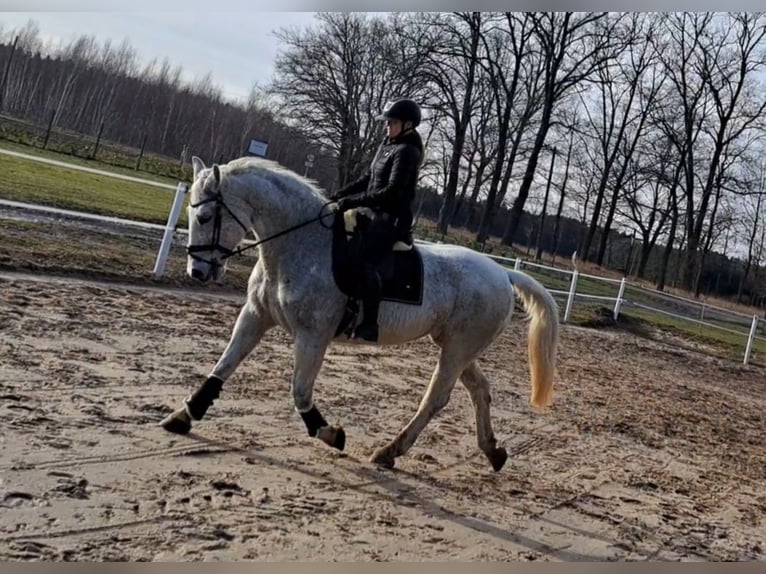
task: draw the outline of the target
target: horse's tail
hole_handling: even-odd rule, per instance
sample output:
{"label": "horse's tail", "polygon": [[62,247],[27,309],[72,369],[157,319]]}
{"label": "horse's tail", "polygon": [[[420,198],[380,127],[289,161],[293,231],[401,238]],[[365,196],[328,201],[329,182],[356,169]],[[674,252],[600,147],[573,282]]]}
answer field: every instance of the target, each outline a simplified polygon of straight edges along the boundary
{"label": "horse's tail", "polygon": [[558,307],[553,297],[543,285],[533,278],[519,271],[508,270],[510,281],[530,318],[528,334],[528,347],[531,384],[531,393],[530,402],[534,407],[547,407],[552,401],[556,358],[559,330]]}

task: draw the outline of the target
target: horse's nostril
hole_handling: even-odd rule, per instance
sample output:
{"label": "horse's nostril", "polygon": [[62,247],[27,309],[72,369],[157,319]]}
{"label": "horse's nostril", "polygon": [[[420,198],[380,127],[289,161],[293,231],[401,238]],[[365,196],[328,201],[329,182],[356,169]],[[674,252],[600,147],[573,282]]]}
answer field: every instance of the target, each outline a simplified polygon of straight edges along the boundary
{"label": "horse's nostril", "polygon": [[204,273],[198,269],[191,269],[191,277],[200,281],[205,281],[206,277],[205,273]]}

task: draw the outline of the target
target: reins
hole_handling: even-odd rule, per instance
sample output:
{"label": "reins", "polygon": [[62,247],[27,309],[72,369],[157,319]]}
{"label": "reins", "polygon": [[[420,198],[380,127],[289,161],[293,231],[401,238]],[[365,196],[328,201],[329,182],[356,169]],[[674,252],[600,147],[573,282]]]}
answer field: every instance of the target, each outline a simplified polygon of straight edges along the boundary
{"label": "reins", "polygon": [[212,202],[216,202],[216,210],[212,238],[212,243],[200,245],[191,245],[187,247],[187,253],[193,258],[206,263],[213,263],[194,255],[198,252],[217,250],[224,254],[220,260],[225,260],[235,255],[239,255],[248,250],[259,246],[267,242],[290,233],[334,214],[334,211],[323,213],[326,207],[335,202],[331,201],[324,203],[320,209],[319,215],[310,219],[297,224],[245,246],[232,250],[220,245],[222,206],[245,231],[250,230],[231,210],[224,201],[222,196],[219,192],[214,196],[189,206],[196,208],[204,204]]}

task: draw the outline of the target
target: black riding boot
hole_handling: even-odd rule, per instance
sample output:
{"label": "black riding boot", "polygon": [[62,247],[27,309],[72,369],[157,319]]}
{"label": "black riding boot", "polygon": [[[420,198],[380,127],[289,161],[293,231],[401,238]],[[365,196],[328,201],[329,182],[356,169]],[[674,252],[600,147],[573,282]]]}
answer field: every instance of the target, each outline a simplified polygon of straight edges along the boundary
{"label": "black riding boot", "polygon": [[372,342],[377,342],[378,338],[378,313],[382,289],[382,283],[377,270],[368,264],[365,269],[365,284],[362,299],[363,319],[359,326],[354,331],[353,338],[358,339],[360,338]]}

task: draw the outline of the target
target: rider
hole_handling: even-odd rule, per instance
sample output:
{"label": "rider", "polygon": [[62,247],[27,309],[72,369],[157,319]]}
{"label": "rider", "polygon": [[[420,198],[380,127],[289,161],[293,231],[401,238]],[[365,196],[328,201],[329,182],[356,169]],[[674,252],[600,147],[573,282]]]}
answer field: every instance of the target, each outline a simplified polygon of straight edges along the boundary
{"label": "rider", "polygon": [[375,342],[378,338],[378,311],[382,288],[378,267],[397,241],[412,244],[411,228],[413,220],[412,207],[424,149],[422,139],[416,129],[421,120],[421,109],[413,99],[403,98],[386,104],[382,113],[375,118],[386,122],[387,136],[380,146],[368,170],[363,176],[340,189],[329,198],[338,202],[339,212],[360,207],[362,213],[370,218],[370,223],[364,231],[362,252],[364,285],[362,323],[356,328],[353,337]]}

